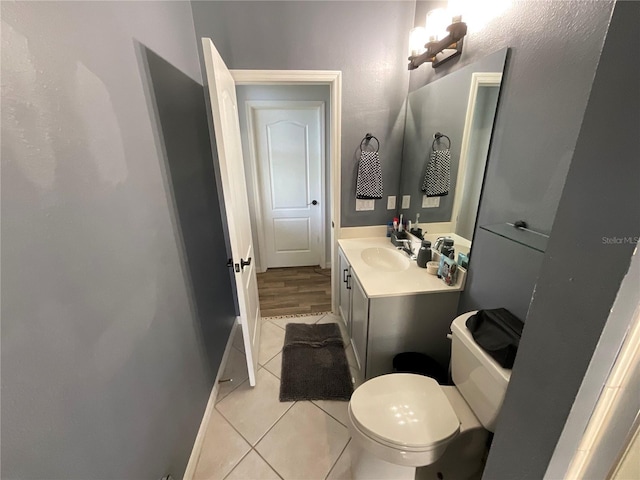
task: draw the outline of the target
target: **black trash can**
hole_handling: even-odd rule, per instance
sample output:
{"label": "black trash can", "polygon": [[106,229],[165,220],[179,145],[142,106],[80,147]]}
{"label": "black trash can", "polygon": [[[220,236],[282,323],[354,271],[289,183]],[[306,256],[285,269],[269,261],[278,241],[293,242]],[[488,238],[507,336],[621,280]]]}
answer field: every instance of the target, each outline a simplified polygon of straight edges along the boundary
{"label": "black trash can", "polygon": [[394,372],[401,373],[412,373],[427,376],[435,379],[440,385],[446,385],[449,383],[447,370],[440,365],[437,361],[425,354],[414,352],[405,352],[395,356],[393,360],[393,366]]}

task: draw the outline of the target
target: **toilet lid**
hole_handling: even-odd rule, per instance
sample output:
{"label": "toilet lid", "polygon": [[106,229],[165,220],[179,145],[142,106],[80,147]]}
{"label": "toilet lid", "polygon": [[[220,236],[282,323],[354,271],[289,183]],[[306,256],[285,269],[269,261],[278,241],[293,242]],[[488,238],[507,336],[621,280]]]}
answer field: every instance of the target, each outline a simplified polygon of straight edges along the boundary
{"label": "toilet lid", "polygon": [[397,373],[373,378],[356,389],[350,400],[350,407],[353,419],[360,429],[385,443],[408,447],[423,447],[434,446],[448,441],[458,434],[460,424],[456,414],[440,386],[434,379],[420,375]]}

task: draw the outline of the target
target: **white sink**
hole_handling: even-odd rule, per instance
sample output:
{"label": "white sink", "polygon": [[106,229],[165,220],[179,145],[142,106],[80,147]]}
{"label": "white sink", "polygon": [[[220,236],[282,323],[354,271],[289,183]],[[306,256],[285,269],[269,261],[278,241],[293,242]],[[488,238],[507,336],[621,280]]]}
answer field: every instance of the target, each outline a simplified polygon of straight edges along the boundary
{"label": "white sink", "polygon": [[394,272],[402,271],[408,269],[410,263],[408,257],[404,254],[398,251],[387,248],[382,248],[372,247],[370,248],[365,248],[361,254],[362,260],[368,265],[381,271]]}

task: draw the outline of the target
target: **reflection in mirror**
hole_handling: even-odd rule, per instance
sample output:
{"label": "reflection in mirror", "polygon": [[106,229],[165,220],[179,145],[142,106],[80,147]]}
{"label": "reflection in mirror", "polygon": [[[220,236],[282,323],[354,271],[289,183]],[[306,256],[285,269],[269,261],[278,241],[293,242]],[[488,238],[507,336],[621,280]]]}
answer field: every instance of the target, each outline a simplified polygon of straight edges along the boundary
{"label": "reflection in mirror", "polygon": [[[407,100],[407,111],[405,127],[400,189],[400,196],[410,196],[410,207],[399,211],[408,219],[414,221],[419,212],[419,223],[451,222],[450,231],[470,241],[473,237],[486,164],[498,102],[502,75],[507,53],[507,47],[410,93]],[[433,139],[437,131],[450,138],[450,183],[447,195],[426,197],[423,187],[428,164],[432,151],[446,149],[449,145],[447,138]],[[446,175],[438,175],[435,180],[441,182]]]}

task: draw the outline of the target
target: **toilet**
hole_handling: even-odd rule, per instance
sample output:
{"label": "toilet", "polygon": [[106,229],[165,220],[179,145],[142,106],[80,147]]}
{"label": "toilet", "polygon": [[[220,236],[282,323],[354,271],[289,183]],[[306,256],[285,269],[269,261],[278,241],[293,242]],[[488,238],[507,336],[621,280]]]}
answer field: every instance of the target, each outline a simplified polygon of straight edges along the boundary
{"label": "toilet", "polygon": [[414,374],[394,373],[373,378],[364,383],[354,391],[348,406],[349,429],[352,437],[351,458],[353,480],[368,479],[453,479],[458,480],[479,478],[489,433],[494,431],[497,416],[502,404],[512,370],[503,368],[478,346],[466,326],[466,320],[477,312],[468,312],[456,318],[451,325],[452,339],[451,370],[454,386],[441,386],[432,378]]}

